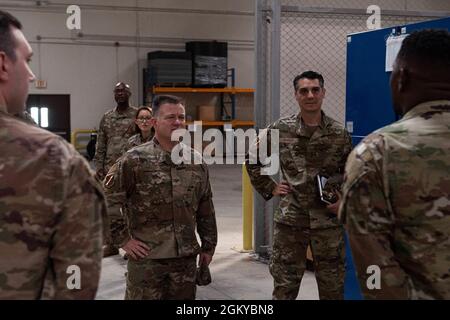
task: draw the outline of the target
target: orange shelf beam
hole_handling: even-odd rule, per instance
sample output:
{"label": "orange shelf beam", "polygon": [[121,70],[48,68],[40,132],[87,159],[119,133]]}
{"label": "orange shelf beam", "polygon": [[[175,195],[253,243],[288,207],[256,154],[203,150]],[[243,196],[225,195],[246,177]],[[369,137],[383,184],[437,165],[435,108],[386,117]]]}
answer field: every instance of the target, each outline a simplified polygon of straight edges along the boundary
{"label": "orange shelf beam", "polygon": [[[231,124],[233,128],[234,127],[250,126],[254,126],[254,121],[237,120],[234,120],[230,121],[202,121],[202,127],[203,126],[222,126],[225,124]],[[187,125],[192,124],[194,124],[194,121],[187,121],[186,123]],[[201,121],[202,120],[195,120],[197,121]]]}
{"label": "orange shelf beam", "polygon": [[233,94],[240,93],[253,93],[256,91],[251,88],[238,88],[234,87],[226,88],[200,88],[180,87],[154,87],[150,90],[154,93],[167,93],[171,92],[184,93],[229,93]]}

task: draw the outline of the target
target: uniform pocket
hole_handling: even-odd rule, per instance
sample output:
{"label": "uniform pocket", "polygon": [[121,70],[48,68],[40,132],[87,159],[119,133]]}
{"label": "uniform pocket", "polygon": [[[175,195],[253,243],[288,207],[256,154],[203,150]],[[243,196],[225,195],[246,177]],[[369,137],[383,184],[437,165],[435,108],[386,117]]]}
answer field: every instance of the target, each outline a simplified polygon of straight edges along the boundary
{"label": "uniform pocket", "polygon": [[183,206],[191,206],[194,200],[194,194],[196,194],[197,190],[196,182],[198,181],[193,169],[184,167],[180,169],[176,168],[172,168],[172,177],[173,195],[174,201],[176,205]]}
{"label": "uniform pocket", "polygon": [[164,172],[158,171],[142,171],[137,178],[138,183],[136,185],[136,194],[131,197],[129,205],[133,208],[134,217],[133,217],[136,224],[144,225],[151,224],[160,219],[166,220],[170,215],[170,210],[168,210],[168,204],[172,202],[172,197],[170,176]]}
{"label": "uniform pocket", "polygon": [[142,171],[137,178],[138,183],[136,185],[138,190],[140,194],[154,198],[156,196],[160,199],[166,198],[170,192],[171,180],[170,176],[164,172],[158,171]]}
{"label": "uniform pocket", "polygon": [[279,156],[280,154],[280,164],[282,168],[286,171],[290,173],[295,173],[297,170],[297,168],[293,153],[291,149],[292,149],[292,145],[291,145],[284,143],[280,143]]}

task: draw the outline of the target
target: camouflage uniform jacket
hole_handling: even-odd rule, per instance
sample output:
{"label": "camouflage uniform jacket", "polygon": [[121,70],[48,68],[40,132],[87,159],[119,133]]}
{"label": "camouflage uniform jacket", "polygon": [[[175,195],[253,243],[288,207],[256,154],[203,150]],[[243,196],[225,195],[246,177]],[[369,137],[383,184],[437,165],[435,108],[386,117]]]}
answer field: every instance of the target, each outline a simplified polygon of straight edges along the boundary
{"label": "camouflage uniform jacket", "polygon": [[[196,228],[201,240],[203,252],[213,254],[217,241],[217,228],[208,171],[206,165],[175,165],[171,160],[170,153],[161,149],[157,140],[153,138],[151,142],[133,148],[125,153],[113,166],[104,180],[104,186],[108,202],[112,241],[114,245],[121,247],[131,238],[139,240],[147,244],[150,248],[149,259],[169,258],[194,255],[201,251],[194,232]],[[122,215],[121,210],[126,216]]]}
{"label": "camouflage uniform jacket", "polygon": [[141,134],[139,133],[129,138],[123,149],[123,153],[122,154],[134,147],[150,141],[152,140],[154,134],[153,130],[150,135],[147,139],[143,139]]}
{"label": "camouflage uniform jacket", "polygon": [[[357,271],[363,293],[366,298],[396,299],[425,298],[450,299],[450,123],[450,101],[434,101],[418,105],[405,114],[402,119],[369,135],[354,149],[347,162],[340,214],[346,224]],[[371,265],[378,265],[381,270],[381,290],[367,290],[366,279],[369,275],[366,268]]]}
{"label": "camouflage uniform jacket", "polygon": [[[351,149],[351,138],[343,126],[322,112],[322,122],[310,137],[299,114],[280,119],[268,127],[268,129],[279,129],[279,153],[281,173],[281,181],[287,182],[294,191],[281,197],[278,210],[276,210],[274,218],[276,222],[288,225],[315,229],[322,228],[335,227],[339,225],[336,216],[328,211],[325,204],[321,202],[318,195],[315,177],[318,174],[333,176],[339,173],[343,173],[346,159]],[[277,184],[270,176],[260,174],[261,164],[251,164],[247,163],[247,169],[254,188],[268,201],[272,196],[272,192]]]}
{"label": "camouflage uniform jacket", "polygon": [[96,151],[94,159],[94,163],[97,170],[102,169],[104,170],[104,174],[106,174],[110,168],[121,155],[124,148],[129,138],[136,134],[134,120],[138,108],[130,106],[124,113],[120,113],[117,111],[117,107],[105,113],[100,122],[96,146]]}
{"label": "camouflage uniform jacket", "polygon": [[[44,277],[48,275],[56,299],[91,299],[95,297],[99,280],[102,255],[102,218],[106,218],[106,205],[101,186],[95,179],[87,163],[75,149],[61,138],[47,131],[27,124],[5,113],[0,113],[0,299],[43,299]],[[73,265],[80,267],[81,281],[81,289],[68,290],[66,283],[72,272],[68,267]]]}

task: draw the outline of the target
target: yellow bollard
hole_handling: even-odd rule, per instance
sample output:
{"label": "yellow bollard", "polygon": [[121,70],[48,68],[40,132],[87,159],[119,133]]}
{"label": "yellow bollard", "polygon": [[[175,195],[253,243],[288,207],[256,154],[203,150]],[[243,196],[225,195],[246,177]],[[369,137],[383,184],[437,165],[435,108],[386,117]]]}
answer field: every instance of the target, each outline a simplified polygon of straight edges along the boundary
{"label": "yellow bollard", "polygon": [[71,134],[71,143],[75,148],[77,150],[84,150],[86,147],[86,145],[79,144],[77,140],[78,136],[82,134],[88,134],[97,133],[97,130],[85,129],[75,129]]}
{"label": "yellow bollard", "polygon": [[242,167],[242,198],[243,220],[243,250],[248,251],[253,250],[253,191],[249,176],[244,163]]}

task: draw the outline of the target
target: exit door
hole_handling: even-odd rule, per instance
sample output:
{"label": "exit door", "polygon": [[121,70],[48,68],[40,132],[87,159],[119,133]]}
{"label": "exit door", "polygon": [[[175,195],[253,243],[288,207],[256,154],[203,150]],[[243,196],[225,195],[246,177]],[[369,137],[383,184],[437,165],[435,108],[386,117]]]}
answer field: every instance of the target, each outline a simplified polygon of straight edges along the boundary
{"label": "exit door", "polygon": [[27,101],[27,110],[39,126],[52,132],[62,137],[70,142],[70,135],[71,131],[70,124],[70,95],[64,95],[30,94]]}

